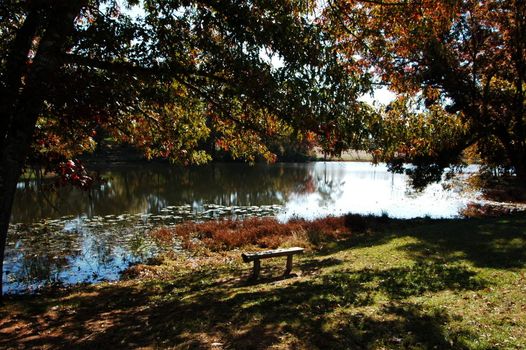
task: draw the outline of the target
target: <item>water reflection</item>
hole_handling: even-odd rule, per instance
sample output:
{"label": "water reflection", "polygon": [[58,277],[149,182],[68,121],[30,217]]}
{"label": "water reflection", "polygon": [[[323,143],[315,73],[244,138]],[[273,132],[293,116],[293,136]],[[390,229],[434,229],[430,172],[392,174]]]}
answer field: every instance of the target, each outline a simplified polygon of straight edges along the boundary
{"label": "water reflection", "polygon": [[290,193],[300,191],[306,182],[310,181],[313,164],[278,164],[273,166],[263,165],[250,166],[245,164],[212,164],[200,167],[183,168],[157,164],[148,165],[123,166],[106,170],[100,169],[100,175],[107,181],[99,187],[87,192],[69,188],[63,188],[54,192],[39,192],[36,181],[28,181],[19,185],[11,222],[23,222],[28,223],[48,218],[59,218],[66,215],[84,215],[88,217],[127,213],[158,213],[167,206],[190,204],[196,207],[209,203],[226,206],[244,206],[282,204]]}
{"label": "water reflection", "polygon": [[[279,216],[283,220],[296,216],[310,219],[330,215],[341,215],[347,213],[372,214],[376,215],[387,214],[392,217],[407,218],[428,216],[434,218],[458,216],[459,211],[475,198],[475,193],[464,193],[462,188],[446,189],[443,183],[433,184],[421,192],[417,192],[408,187],[406,175],[389,173],[385,165],[374,166],[368,163],[314,163],[311,171],[314,184],[314,189],[300,193],[292,193],[286,202],[283,211]],[[468,167],[466,171],[473,172],[476,168]]]}
{"label": "water reflection", "polygon": [[404,175],[388,173],[385,166],[374,166],[368,163],[317,163],[262,165],[250,166],[243,164],[213,164],[201,167],[182,168],[165,165],[131,165],[98,170],[106,182],[88,192],[67,188],[56,191],[40,191],[35,181],[19,182],[9,233],[4,275],[4,292],[19,292],[34,289],[45,284],[89,282],[118,279],[120,271],[131,263],[143,261],[165,247],[160,247],[148,238],[147,231],[154,226],[172,224],[186,220],[208,220],[223,217],[276,216],[283,221],[295,216],[309,218],[348,213],[381,214],[404,218],[420,216],[453,217],[472,199],[465,194],[452,190],[445,190],[441,184],[432,185],[420,194],[412,192]]}

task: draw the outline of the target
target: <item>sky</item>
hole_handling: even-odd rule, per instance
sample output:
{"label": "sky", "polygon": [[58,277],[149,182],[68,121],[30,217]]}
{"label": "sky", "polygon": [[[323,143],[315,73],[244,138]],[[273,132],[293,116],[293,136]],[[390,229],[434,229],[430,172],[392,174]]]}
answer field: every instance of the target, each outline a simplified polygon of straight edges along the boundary
{"label": "sky", "polygon": [[370,94],[363,95],[359,100],[364,101],[374,106],[382,105],[386,105],[393,101],[395,98],[395,94],[387,89],[386,87],[381,87],[383,88],[379,88],[375,89],[373,95],[368,95]]}

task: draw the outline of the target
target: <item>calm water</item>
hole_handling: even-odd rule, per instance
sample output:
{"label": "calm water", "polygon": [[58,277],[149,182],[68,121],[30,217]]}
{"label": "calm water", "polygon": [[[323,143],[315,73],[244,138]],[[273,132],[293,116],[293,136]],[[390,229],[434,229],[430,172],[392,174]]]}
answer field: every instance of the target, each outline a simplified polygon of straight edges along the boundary
{"label": "calm water", "polygon": [[380,214],[403,218],[423,216],[438,217],[454,217],[475,195],[444,188],[444,184],[434,184],[419,194],[408,188],[406,176],[388,173],[384,165],[374,166],[369,163],[315,163],[262,165],[250,166],[243,164],[213,164],[200,167],[184,168],[165,165],[131,165],[99,170],[106,182],[88,192],[67,188],[57,191],[41,190],[35,181],[20,182],[13,211],[3,276],[5,292],[31,291],[45,284],[89,282],[118,279],[121,270],[136,262],[143,261],[163,249],[173,249],[178,247],[160,247],[150,240],[147,233],[154,226],[172,224],[186,220],[207,220],[223,217],[276,216],[282,221],[292,217],[313,218],[347,213]]}

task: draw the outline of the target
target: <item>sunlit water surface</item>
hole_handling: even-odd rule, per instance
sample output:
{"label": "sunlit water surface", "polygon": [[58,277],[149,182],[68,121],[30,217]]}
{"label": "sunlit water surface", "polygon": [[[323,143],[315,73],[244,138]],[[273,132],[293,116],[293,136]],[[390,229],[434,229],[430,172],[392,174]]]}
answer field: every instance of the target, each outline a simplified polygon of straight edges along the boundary
{"label": "sunlit water surface", "polygon": [[179,248],[158,246],[148,235],[152,227],[173,224],[187,220],[201,221],[226,217],[239,218],[250,216],[275,216],[283,221],[293,217],[312,219],[325,216],[352,213],[383,215],[399,218],[408,218],[425,216],[451,218],[459,215],[459,211],[475,198],[476,194],[463,191],[457,186],[448,186],[444,183],[433,184],[420,193],[410,189],[405,175],[389,173],[384,165],[356,162],[316,162],[296,164],[292,163],[270,165],[218,164],[186,168],[163,165],[129,165],[98,170],[105,182],[88,192],[67,188],[49,192],[46,186],[33,181],[20,182],[12,216],[3,276],[5,293],[32,292],[45,285],[61,283],[66,284],[118,279],[120,272],[131,264],[143,261],[163,250]]}

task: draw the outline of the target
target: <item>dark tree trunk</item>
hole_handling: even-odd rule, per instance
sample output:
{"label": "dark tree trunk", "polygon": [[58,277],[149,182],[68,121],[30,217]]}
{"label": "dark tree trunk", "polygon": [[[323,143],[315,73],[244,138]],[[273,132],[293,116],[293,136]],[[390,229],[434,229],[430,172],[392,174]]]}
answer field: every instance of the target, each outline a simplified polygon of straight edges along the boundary
{"label": "dark tree trunk", "polygon": [[526,152],[522,151],[514,157],[513,165],[515,169],[515,172],[518,178],[519,179],[520,179],[523,184],[526,183]]}
{"label": "dark tree trunk", "polygon": [[[5,146],[2,150],[0,162],[0,265],[3,278],[3,264],[8,230],[12,206],[16,189],[17,182],[23,167],[26,152],[20,152],[28,148],[27,144],[31,141],[32,127],[31,130],[17,130],[18,139],[11,138],[7,141]],[[2,285],[0,281],[0,292]]]}
{"label": "dark tree trunk", "polygon": [[4,149],[4,143],[7,137],[9,128],[12,121],[13,114],[11,113],[17,102],[18,96],[18,92],[21,87],[23,77],[25,77],[28,60],[28,56],[32,47],[32,42],[37,34],[40,24],[40,19],[35,10],[30,10],[23,24],[17,33],[10,48],[6,63],[5,71],[6,75],[5,80],[5,84],[1,91],[0,98],[0,119],[3,123],[0,123],[0,149]]}
{"label": "dark tree trunk", "polygon": [[[0,268],[3,277],[3,264],[9,224],[17,182],[24,166],[26,158],[31,146],[33,134],[38,117],[42,110],[43,102],[48,94],[52,89],[52,78],[61,66],[60,58],[68,39],[74,31],[74,21],[84,4],[84,1],[56,1],[49,5],[45,10],[48,14],[45,28],[42,28],[43,35],[30,70],[26,73],[20,68],[17,72],[19,76],[11,79],[14,86],[8,86],[13,89],[7,93],[8,99],[2,101],[2,107],[6,107],[2,112],[6,125],[2,131],[2,146],[0,156]],[[39,30],[32,23],[21,26],[17,36],[23,45],[13,44],[10,57],[16,58],[27,57],[27,32],[22,32],[31,26],[34,33]],[[28,15],[25,21],[33,21],[40,22]],[[0,281],[0,299],[2,294],[2,281]],[[37,12],[42,15],[45,9]],[[25,86],[21,83],[24,76]]]}

